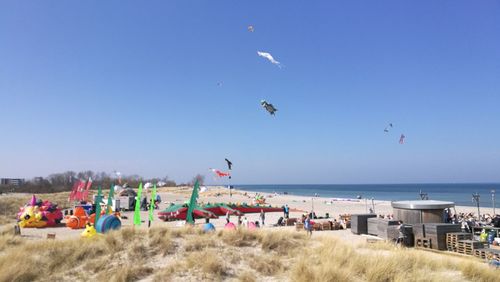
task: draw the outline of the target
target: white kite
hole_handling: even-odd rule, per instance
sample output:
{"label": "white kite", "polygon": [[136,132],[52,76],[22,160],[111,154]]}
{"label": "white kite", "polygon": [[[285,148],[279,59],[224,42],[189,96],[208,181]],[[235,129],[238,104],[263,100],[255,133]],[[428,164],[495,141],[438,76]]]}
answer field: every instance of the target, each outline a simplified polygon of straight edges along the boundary
{"label": "white kite", "polygon": [[268,60],[272,63],[278,66],[279,67],[281,67],[281,63],[275,60],[271,54],[270,53],[257,51],[258,56],[260,56],[267,59]]}

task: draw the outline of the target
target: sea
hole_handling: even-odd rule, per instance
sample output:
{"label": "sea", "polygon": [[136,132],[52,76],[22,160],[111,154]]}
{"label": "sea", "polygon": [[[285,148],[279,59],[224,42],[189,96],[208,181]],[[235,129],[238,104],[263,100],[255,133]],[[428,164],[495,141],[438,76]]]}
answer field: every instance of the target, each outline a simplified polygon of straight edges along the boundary
{"label": "sea", "polygon": [[496,203],[496,193],[500,194],[500,183],[484,183],[478,184],[464,183],[462,184],[350,184],[346,185],[340,184],[324,184],[318,185],[314,184],[274,185],[234,185],[234,188],[241,190],[269,193],[284,193],[292,195],[309,196],[313,197],[316,194],[321,197],[334,198],[347,198],[352,199],[361,198],[390,201],[411,200],[418,200],[425,196],[430,200],[453,201],[456,205],[467,206],[477,206],[473,199],[473,194],[479,194],[479,202],[481,207],[492,207],[494,197]]}

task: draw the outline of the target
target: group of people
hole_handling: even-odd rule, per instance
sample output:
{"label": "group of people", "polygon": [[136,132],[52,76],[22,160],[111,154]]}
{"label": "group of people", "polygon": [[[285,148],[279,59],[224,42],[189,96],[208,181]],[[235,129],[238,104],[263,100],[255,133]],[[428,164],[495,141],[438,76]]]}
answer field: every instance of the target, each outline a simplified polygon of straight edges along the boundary
{"label": "group of people", "polygon": [[484,214],[480,216],[482,217],[478,217],[473,213],[463,213],[453,214],[447,209],[444,214],[444,219],[446,223],[460,224],[463,232],[472,232],[472,227],[481,227],[488,226],[500,228],[500,215],[496,215]]}
{"label": "group of people", "polygon": [[[141,205],[141,210],[146,211],[148,210],[150,205],[151,205],[151,201],[153,201],[153,199],[150,199],[149,203],[148,200],[146,196],[142,198]],[[159,209],[159,205],[161,202],[161,198],[159,194],[156,194],[156,198],[154,200],[154,207],[155,209]]]}
{"label": "group of people", "polygon": [[394,215],[392,214],[382,215],[384,214],[379,214],[378,217],[382,219],[394,220],[392,219],[394,219]]}
{"label": "group of people", "polygon": [[[259,215],[260,221],[256,220],[258,221],[253,222],[257,228],[265,225],[266,214],[261,208],[260,217]],[[238,215],[238,226],[244,225],[243,226],[248,228],[250,224],[250,221],[245,216],[242,220],[240,215],[239,217]],[[226,214],[226,224],[230,223],[230,215],[229,210]]]}
{"label": "group of people", "polygon": [[[304,228],[307,232],[309,236],[311,236],[315,224],[313,220],[318,218],[314,212],[310,212],[310,213],[302,215],[301,222],[302,223],[304,224]],[[347,229],[350,225],[350,215],[346,214],[339,214],[338,220],[334,218],[331,220],[331,224],[334,226],[340,227],[342,229]],[[329,219],[329,216],[325,217]],[[337,229],[339,228],[334,228]]]}

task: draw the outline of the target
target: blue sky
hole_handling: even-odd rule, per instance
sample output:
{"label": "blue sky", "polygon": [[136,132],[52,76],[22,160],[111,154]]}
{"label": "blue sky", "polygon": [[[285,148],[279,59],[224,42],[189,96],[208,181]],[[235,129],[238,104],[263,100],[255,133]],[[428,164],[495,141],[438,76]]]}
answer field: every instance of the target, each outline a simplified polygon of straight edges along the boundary
{"label": "blue sky", "polygon": [[[444,182],[500,182],[500,1],[150,1],[2,1],[0,15],[0,176],[29,177],[67,170],[118,171],[150,177],[167,175],[178,182],[188,180],[198,173],[205,174],[210,182],[208,167],[225,168],[225,156],[234,162],[233,182],[244,184],[268,183],[383,183]],[[264,98],[279,108],[276,117],[269,116],[258,102]],[[256,55],[257,51],[269,52],[285,66],[281,69]],[[388,135],[382,131],[389,121],[395,125]],[[406,134],[406,145],[397,144],[401,133]],[[247,25],[254,25],[254,33],[247,32]]]}

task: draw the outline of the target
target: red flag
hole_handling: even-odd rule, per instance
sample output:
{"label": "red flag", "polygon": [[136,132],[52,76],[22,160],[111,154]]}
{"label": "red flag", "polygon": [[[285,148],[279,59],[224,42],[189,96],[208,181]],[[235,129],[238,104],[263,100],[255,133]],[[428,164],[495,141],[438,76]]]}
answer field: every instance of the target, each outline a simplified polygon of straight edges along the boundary
{"label": "red flag", "polygon": [[82,193],[82,195],[80,196],[82,196],[81,200],[85,200],[88,199],[88,194],[90,189],[92,185],[92,179],[90,176],[89,179],[86,184],[85,189]]}
{"label": "red flag", "polygon": [[85,182],[81,181],[82,180],[78,180],[74,183],[72,191],[70,194],[69,200],[72,201],[80,200],[82,191],[85,186]]}

